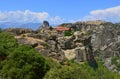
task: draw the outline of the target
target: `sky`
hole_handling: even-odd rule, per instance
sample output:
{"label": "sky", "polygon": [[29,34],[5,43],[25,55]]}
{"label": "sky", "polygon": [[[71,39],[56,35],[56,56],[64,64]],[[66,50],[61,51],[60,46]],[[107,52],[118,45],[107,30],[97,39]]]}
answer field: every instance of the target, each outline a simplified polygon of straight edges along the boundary
{"label": "sky", "polygon": [[120,0],[0,0],[0,22],[34,22],[43,22],[41,21],[46,20],[53,24],[57,24],[69,22],[83,21],[94,20],[101,20],[113,22],[120,22]]}

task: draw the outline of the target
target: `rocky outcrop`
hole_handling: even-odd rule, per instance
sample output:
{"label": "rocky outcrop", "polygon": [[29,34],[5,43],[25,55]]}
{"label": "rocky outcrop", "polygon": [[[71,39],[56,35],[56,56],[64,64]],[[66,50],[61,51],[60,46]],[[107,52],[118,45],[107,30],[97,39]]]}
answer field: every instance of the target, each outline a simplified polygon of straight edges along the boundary
{"label": "rocky outcrop", "polygon": [[[77,22],[72,24],[70,23],[62,24],[63,26],[67,26],[68,28],[68,26],[74,30],[85,31],[86,31],[87,35],[91,35],[92,36],[91,41],[91,46],[92,44],[94,54],[97,55],[97,56],[102,54],[102,59],[104,58],[108,58],[114,56],[112,55],[116,53],[115,52],[119,53],[120,52],[119,50],[120,46],[117,44],[120,44],[120,24],[118,23],[115,24],[108,22],[97,20],[98,21],[93,21],[81,22]],[[75,38],[77,39],[76,36]]]}
{"label": "rocky outcrop", "polygon": [[[45,49],[47,46],[47,44],[44,40],[38,39],[31,37],[27,37],[27,34],[24,38],[21,34],[21,36],[15,36],[15,37],[18,41],[18,43],[24,45],[25,44],[30,45],[38,51],[41,51],[41,49]],[[39,49],[38,50],[38,48],[39,48]]]}
{"label": "rocky outcrop", "polygon": [[[9,32],[10,32],[14,34],[18,40],[19,43],[24,44],[28,44],[35,48],[38,51],[44,55],[58,60],[58,61],[62,61],[65,57],[66,58],[70,60],[73,59],[78,63],[86,61],[90,63],[91,65],[91,62],[95,62],[94,57],[98,57],[104,61],[107,58],[116,57],[120,57],[120,24],[114,24],[109,22],[99,21],[78,22],[74,23],[63,24],[60,26],[71,28],[71,29],[74,33],[73,35],[69,36],[64,36],[64,32],[59,33],[54,29],[50,29],[49,24],[47,21],[44,21],[42,25],[38,30],[34,31],[30,29],[20,29],[22,28],[7,29],[4,31]],[[21,38],[18,38],[19,37]],[[43,41],[40,41],[41,40]]]}
{"label": "rocky outcrop", "polygon": [[[104,61],[107,68],[112,71],[114,71],[114,72],[119,72],[120,73],[117,69],[118,69],[117,66],[115,64],[113,64],[111,62],[112,61],[112,58],[117,57],[117,58],[120,58],[120,24],[119,23],[114,24],[109,22],[105,22],[105,21],[88,21],[88,22],[77,22],[72,24],[71,23],[69,23],[68,24],[66,23],[66,24],[62,24],[63,26],[66,26],[72,28],[73,30],[86,31],[86,33],[88,36],[91,36],[91,45],[90,46],[88,46],[88,48],[91,48],[92,45],[92,52],[94,57],[97,57],[101,59]],[[78,32],[75,33],[75,38],[74,41],[78,42],[79,41],[80,42],[80,39],[79,38],[84,38],[79,36],[81,36],[80,33]],[[83,55],[82,53],[81,54],[80,56],[77,56],[79,62],[79,58],[81,62],[83,58],[85,58],[84,56],[83,58],[82,57],[79,57]],[[77,52],[85,52],[85,51],[82,51],[80,50],[81,47],[78,47]],[[83,49],[87,49],[87,48],[85,48],[86,46]],[[89,53],[91,52],[88,49]],[[88,45],[90,44],[87,43]],[[78,41],[77,39],[79,39]],[[82,58],[81,60],[80,58]],[[82,35],[85,36],[85,35]],[[77,54],[79,54],[77,53]],[[73,55],[74,56],[74,55]],[[72,57],[73,58],[73,57]],[[89,58],[89,57],[88,57]]]}
{"label": "rocky outcrop", "polygon": [[118,72],[120,75],[120,66],[119,68],[120,64],[120,60],[119,57],[114,58],[110,57],[112,58],[107,58],[103,61],[105,61],[104,65],[111,71],[114,72]]}
{"label": "rocky outcrop", "polygon": [[75,59],[76,62],[81,62],[94,60],[93,52],[91,44],[91,36],[88,36],[84,33],[86,32],[75,32],[73,36],[65,37],[58,37],[58,43],[61,48],[64,52],[66,58],[69,59]]}
{"label": "rocky outcrop", "polygon": [[42,27],[49,27],[49,22],[47,21],[43,21]]}
{"label": "rocky outcrop", "polygon": [[19,28],[7,28],[9,29],[5,29],[4,31],[10,33],[11,33],[15,35],[19,35],[27,33],[30,33],[35,32],[31,29]]}
{"label": "rocky outcrop", "polygon": [[40,26],[38,30],[40,30],[45,29],[50,27],[49,24],[49,22],[47,21],[43,21],[42,25]]}
{"label": "rocky outcrop", "polygon": [[71,37],[58,37],[58,39],[57,39],[60,46],[63,50],[72,49],[76,48],[75,47],[75,44],[73,40],[74,40],[74,36],[69,36]]}
{"label": "rocky outcrop", "polygon": [[[97,64],[95,60],[96,57],[103,60],[105,64],[104,65],[111,71],[118,72],[120,73],[119,67],[120,65],[120,24],[114,24],[109,22],[101,21],[91,21],[85,22],[67,23],[61,25],[61,26],[70,28],[70,30],[74,33],[70,36],[66,36],[65,37],[64,32],[58,32],[57,30],[49,28],[49,23],[46,21],[44,21],[42,25],[38,30],[34,31],[30,29],[16,28],[6,29],[3,31],[8,32],[13,34],[20,44],[26,44],[30,45],[34,48],[39,52],[45,56],[50,57],[60,62],[64,61],[64,59],[73,60],[78,63],[81,63],[86,61],[91,66],[95,68],[97,68]],[[113,63],[113,57],[114,58],[118,57],[117,58],[119,59],[115,60],[114,61],[116,63]]]}
{"label": "rocky outcrop", "polygon": [[68,60],[75,59],[76,63],[77,62],[92,61],[90,60],[94,59],[92,50],[91,41],[91,37],[85,34],[85,32],[78,32],[78,34],[75,34],[71,36],[66,36],[66,37],[62,35],[61,35],[54,30],[50,30],[46,28],[45,30],[44,28],[44,31],[35,32],[22,34],[18,36],[14,36],[19,40],[17,41],[21,44],[28,44],[35,48],[38,51],[44,55],[47,56],[51,57],[58,60],[58,61],[62,61],[65,58],[70,59]]}

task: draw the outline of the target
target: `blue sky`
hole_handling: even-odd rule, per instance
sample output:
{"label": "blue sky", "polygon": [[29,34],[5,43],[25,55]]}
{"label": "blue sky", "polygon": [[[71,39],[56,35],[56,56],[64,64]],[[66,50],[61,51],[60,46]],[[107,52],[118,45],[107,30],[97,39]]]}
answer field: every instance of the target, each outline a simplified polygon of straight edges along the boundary
{"label": "blue sky", "polygon": [[43,20],[47,20],[54,24],[57,24],[65,22],[85,21],[88,20],[97,20],[97,19],[109,21],[114,22],[119,22],[120,20],[120,0],[0,0],[0,21],[3,22],[10,22],[8,21],[15,22],[42,22]]}

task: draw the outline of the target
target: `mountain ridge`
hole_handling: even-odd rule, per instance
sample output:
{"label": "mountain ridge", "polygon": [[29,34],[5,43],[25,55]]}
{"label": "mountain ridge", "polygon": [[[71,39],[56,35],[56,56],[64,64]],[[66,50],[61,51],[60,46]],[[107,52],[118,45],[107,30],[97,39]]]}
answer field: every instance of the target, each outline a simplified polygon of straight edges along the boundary
{"label": "mountain ridge", "polygon": [[41,23],[24,23],[12,22],[0,22],[0,28],[4,29],[9,28],[29,28],[35,30],[41,26]]}

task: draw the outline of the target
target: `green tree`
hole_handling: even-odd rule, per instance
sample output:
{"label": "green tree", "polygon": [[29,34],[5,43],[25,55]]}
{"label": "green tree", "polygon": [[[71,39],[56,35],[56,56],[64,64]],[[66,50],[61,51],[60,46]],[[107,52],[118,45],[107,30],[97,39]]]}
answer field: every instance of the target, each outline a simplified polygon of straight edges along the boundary
{"label": "green tree", "polygon": [[102,62],[99,62],[99,66],[98,69],[95,69],[89,66],[88,63],[78,64],[72,63],[68,66],[65,66],[67,65],[60,67],[62,68],[53,68],[48,71],[44,78],[45,79],[119,79],[120,77],[120,75],[109,71],[105,66],[104,67]]}
{"label": "green tree", "polygon": [[0,46],[0,62],[4,60],[7,56],[8,54],[6,49],[2,46]]}
{"label": "green tree", "polygon": [[2,67],[3,65],[2,70],[2,76],[5,75],[6,75],[6,79],[42,79],[49,68],[49,67],[46,62],[43,56],[42,56],[31,47],[26,45],[22,46],[21,46],[17,48],[11,53],[10,54],[8,57],[9,58],[2,63],[3,64]]}
{"label": "green tree", "polygon": [[44,79],[86,79],[87,77],[85,73],[78,67],[74,66],[62,66],[62,68],[58,69],[56,68],[52,69],[45,75]]}
{"label": "green tree", "polygon": [[68,31],[64,31],[64,36],[72,36],[73,34],[74,33],[70,30],[66,30]]}
{"label": "green tree", "polygon": [[8,53],[8,51],[10,51],[14,49],[14,48],[18,46],[17,40],[13,37],[15,36],[9,35],[11,34],[1,32],[0,35],[0,61],[5,59],[7,57]]}
{"label": "green tree", "polygon": [[0,33],[0,45],[4,47],[4,48],[8,50],[12,48],[14,48],[18,46],[17,39],[15,39],[13,35],[6,33],[2,33],[4,32]]}

